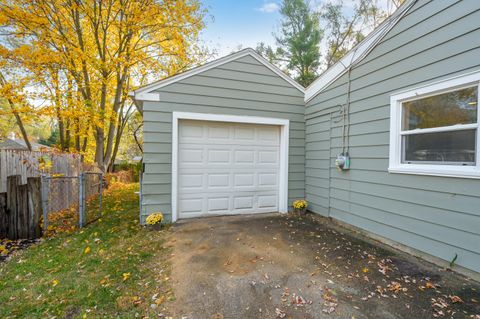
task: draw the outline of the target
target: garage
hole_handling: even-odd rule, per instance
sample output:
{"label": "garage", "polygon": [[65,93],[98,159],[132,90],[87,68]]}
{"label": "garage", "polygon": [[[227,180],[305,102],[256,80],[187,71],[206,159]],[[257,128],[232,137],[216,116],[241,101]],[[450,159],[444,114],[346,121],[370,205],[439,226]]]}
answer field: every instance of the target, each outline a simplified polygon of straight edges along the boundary
{"label": "garage", "polygon": [[183,120],[179,122],[178,165],[178,208],[179,218],[184,218],[214,215],[278,212],[280,153],[280,127],[271,125]]}
{"label": "garage", "polygon": [[222,215],[243,215],[276,212],[288,212],[289,206],[295,199],[305,199],[305,121],[304,88],[251,49],[246,49],[140,88],[132,94],[138,108],[143,111],[143,171],[141,175],[141,200],[140,222],[144,224],[148,215],[158,212],[163,214],[166,222],[174,222],[180,219]]}

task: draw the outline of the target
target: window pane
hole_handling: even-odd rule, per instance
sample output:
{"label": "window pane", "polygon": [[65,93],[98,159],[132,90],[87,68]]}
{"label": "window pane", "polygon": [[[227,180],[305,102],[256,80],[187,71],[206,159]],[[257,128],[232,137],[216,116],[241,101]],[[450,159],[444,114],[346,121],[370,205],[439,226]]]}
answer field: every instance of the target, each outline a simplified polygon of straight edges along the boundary
{"label": "window pane", "polygon": [[447,126],[458,124],[468,124],[477,122],[477,109],[478,87],[473,87],[451,92],[407,102],[402,103],[403,111],[402,130],[410,130],[418,128],[429,128]]}
{"label": "window pane", "polygon": [[459,164],[463,163],[473,165],[475,162],[475,156],[476,130],[463,130],[459,131],[453,131],[434,133],[406,135],[402,136],[403,152],[404,155],[403,162],[433,162],[439,164]]}

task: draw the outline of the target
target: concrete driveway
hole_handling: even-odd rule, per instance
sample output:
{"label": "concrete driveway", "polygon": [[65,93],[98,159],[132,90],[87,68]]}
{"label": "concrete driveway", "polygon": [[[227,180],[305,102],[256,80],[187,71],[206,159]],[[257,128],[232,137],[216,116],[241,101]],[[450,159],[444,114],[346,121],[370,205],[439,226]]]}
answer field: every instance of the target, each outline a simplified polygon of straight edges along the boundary
{"label": "concrete driveway", "polygon": [[176,300],[168,305],[168,312],[175,318],[315,318],[385,318],[469,318],[480,319],[480,285],[463,277],[383,246],[379,243],[361,238],[332,224],[328,219],[275,214],[264,215],[204,218],[179,222],[173,228],[169,241],[173,247],[172,264],[172,279]]}

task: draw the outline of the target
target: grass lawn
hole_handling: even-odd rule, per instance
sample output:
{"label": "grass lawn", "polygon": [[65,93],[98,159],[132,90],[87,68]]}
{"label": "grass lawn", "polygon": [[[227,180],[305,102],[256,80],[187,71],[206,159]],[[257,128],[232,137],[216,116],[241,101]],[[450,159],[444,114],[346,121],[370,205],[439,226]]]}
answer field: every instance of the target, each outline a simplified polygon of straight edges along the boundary
{"label": "grass lawn", "polygon": [[138,221],[139,210],[138,203],[138,196],[134,193],[138,188],[136,184],[114,184],[104,195],[104,215],[100,220],[81,230],[60,234],[20,252],[10,260],[0,264],[0,318],[104,318],[123,318],[144,317],[157,318],[163,307],[163,303],[174,298],[169,286],[169,268],[167,260],[171,252],[164,245],[166,231],[152,231],[142,228]]}

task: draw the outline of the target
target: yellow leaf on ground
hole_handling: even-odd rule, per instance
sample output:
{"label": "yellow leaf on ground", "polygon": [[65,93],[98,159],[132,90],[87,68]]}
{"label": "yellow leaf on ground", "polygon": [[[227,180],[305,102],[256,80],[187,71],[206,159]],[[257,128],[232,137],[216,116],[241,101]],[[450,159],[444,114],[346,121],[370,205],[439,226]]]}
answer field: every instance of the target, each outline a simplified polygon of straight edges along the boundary
{"label": "yellow leaf on ground", "polygon": [[425,286],[427,289],[434,289],[435,287],[435,285],[430,282],[427,282]]}
{"label": "yellow leaf on ground", "polygon": [[91,250],[90,247],[87,246],[84,250],[84,254],[86,254],[90,253]]}
{"label": "yellow leaf on ground", "polygon": [[129,273],[123,273],[123,281],[125,281],[129,278],[131,274]]}
{"label": "yellow leaf on ground", "polygon": [[52,286],[54,287],[58,285],[59,283],[60,282],[56,279],[55,278],[52,282]]}

